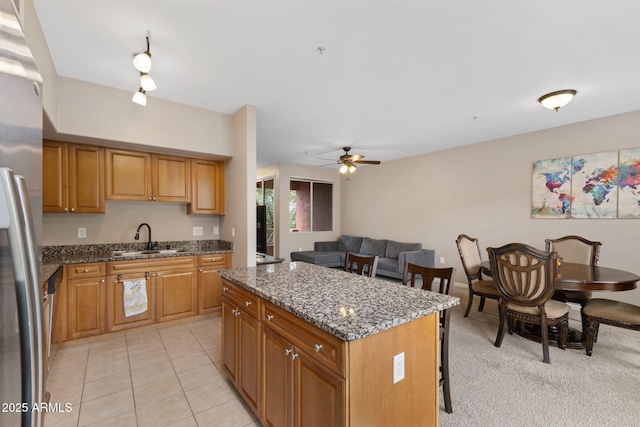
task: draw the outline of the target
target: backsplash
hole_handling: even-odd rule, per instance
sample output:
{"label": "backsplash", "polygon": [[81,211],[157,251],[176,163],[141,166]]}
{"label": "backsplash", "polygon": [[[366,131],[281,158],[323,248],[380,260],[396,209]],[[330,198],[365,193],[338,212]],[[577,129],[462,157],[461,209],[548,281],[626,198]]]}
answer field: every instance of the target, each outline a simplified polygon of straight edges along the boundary
{"label": "backsplash", "polygon": [[[143,250],[147,249],[147,242],[137,242],[133,243],[124,243],[79,245],[43,246],[42,251],[43,264],[53,260],[66,259],[73,259],[92,258],[111,253],[118,250],[132,251]],[[219,250],[233,250],[233,243],[220,240],[192,240],[188,241],[157,241],[158,248],[163,249],[172,249],[183,248],[195,252],[201,252]]]}

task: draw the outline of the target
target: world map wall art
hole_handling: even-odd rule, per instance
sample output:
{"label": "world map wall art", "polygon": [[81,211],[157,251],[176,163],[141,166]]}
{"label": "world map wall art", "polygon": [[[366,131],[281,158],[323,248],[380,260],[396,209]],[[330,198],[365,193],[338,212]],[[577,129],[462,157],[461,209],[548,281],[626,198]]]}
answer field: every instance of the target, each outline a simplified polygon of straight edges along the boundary
{"label": "world map wall art", "polygon": [[533,163],[532,218],[554,218],[558,219],[575,218],[640,218],[640,147],[624,150],[537,161]]}

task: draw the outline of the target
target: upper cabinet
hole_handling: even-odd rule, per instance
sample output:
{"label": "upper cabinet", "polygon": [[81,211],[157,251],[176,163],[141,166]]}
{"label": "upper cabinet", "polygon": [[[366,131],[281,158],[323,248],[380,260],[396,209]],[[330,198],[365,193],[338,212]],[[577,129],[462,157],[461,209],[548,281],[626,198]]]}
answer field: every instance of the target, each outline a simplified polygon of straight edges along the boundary
{"label": "upper cabinet", "polygon": [[187,206],[187,214],[214,214],[223,215],[225,212],[225,171],[224,162],[211,160],[197,159],[191,159],[192,192],[191,201]]}
{"label": "upper cabinet", "polygon": [[107,149],[106,176],[107,199],[116,200],[127,200],[173,202],[189,202],[191,198],[191,178],[190,159],[171,155],[155,154],[125,150]]}
{"label": "upper cabinet", "polygon": [[104,165],[104,148],[100,147],[48,140],[43,140],[43,213],[105,213]]}

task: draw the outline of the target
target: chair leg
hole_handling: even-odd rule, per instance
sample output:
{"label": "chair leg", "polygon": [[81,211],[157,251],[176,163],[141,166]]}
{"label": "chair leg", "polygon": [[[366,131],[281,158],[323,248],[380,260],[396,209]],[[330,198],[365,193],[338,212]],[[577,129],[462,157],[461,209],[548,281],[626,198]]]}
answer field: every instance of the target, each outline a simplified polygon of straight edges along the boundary
{"label": "chair leg", "polygon": [[482,312],[484,308],[485,301],[485,297],[480,297],[480,302],[478,310],[480,312]]}
{"label": "chair leg", "polygon": [[595,321],[586,315],[585,319],[586,325],[586,337],[585,341],[586,349],[586,353],[589,357],[592,355],[593,347],[596,335],[598,331],[599,323]]}
{"label": "chair leg", "polygon": [[452,413],[452,407],[450,389],[449,373],[448,346],[448,334],[445,335],[441,344],[441,373],[443,381],[443,394],[445,406],[446,413]]}
{"label": "chair leg", "polygon": [[543,352],[543,363],[550,363],[549,349],[548,326],[546,316],[542,313],[541,325],[541,329]]}
{"label": "chair leg", "polygon": [[568,318],[561,322],[560,329],[559,346],[562,350],[566,349],[566,345],[568,334],[568,328],[569,330],[568,322]]}
{"label": "chair leg", "polygon": [[499,309],[500,323],[498,333],[496,340],[494,344],[496,347],[500,347],[502,343],[504,337],[505,327],[505,319],[506,315],[505,308],[501,305],[500,304]]}
{"label": "chair leg", "polygon": [[468,302],[464,316],[464,317],[468,317],[468,315],[472,306],[473,301],[473,297],[474,295],[472,291],[471,286],[469,286],[469,295]]}

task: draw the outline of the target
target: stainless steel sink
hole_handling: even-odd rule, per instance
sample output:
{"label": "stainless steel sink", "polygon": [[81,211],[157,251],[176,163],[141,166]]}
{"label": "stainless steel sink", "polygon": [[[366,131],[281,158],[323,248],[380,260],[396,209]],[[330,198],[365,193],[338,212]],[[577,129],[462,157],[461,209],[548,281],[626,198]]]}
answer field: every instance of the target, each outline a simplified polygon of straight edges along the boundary
{"label": "stainless steel sink", "polygon": [[169,249],[159,250],[158,252],[161,254],[170,254],[187,252],[187,250],[182,248],[178,248],[180,249]]}
{"label": "stainless steel sink", "polygon": [[111,254],[115,257],[126,257],[146,255],[163,254],[171,254],[187,252],[187,250],[182,248],[177,248],[175,249],[152,250],[132,251],[115,251]]}

